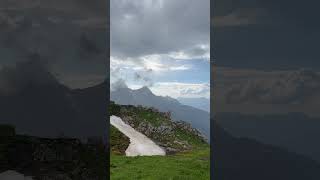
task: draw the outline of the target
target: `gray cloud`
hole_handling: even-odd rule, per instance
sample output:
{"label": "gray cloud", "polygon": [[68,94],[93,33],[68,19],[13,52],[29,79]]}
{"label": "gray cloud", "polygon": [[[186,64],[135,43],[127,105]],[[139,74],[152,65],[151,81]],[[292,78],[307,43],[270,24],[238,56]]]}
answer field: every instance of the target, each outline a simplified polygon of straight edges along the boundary
{"label": "gray cloud", "polygon": [[75,17],[89,17],[87,16],[94,17],[92,16],[98,17],[103,15],[107,15],[108,5],[107,1],[95,0],[86,1],[88,0],[66,0],[62,1],[42,0],[26,0],[22,1],[18,0],[2,0],[0,3],[0,10],[28,10],[32,8],[35,9],[41,9],[46,10],[50,9],[52,10],[54,9],[60,11],[60,13],[69,14],[67,15],[72,15]]}
{"label": "gray cloud", "polygon": [[121,79],[119,79],[110,85],[111,92],[112,91],[114,91],[118,89],[124,88],[128,88],[127,84],[126,84],[125,80],[124,80],[120,78]]}
{"label": "gray cloud", "polygon": [[[0,51],[1,57],[0,66],[15,66],[15,64],[25,61],[30,54],[38,54],[42,60],[46,61],[51,73],[55,75],[63,83],[72,88],[81,88],[90,86],[102,82],[106,74],[108,41],[107,36],[108,8],[105,1],[98,1],[96,0],[88,2],[83,0],[69,0],[56,2],[49,0],[38,1],[28,0],[22,2],[14,0],[5,0],[0,2]],[[103,23],[105,27],[102,29]]]}
{"label": "gray cloud", "polygon": [[215,0],[212,4],[214,11],[211,16],[214,36],[211,36],[211,41],[214,46],[215,56],[217,60],[217,65],[238,68],[255,68],[272,70],[297,69],[302,67],[307,68],[312,68],[319,70],[320,64],[317,46],[320,38],[319,30],[320,26],[317,19],[319,15],[317,8],[320,4],[320,1],[307,1],[303,3],[297,0],[284,0],[280,1],[272,0],[244,0],[240,1],[232,0]]}
{"label": "gray cloud", "polygon": [[266,23],[260,21],[264,19],[263,18],[267,16],[267,14],[263,8],[238,8],[240,9],[235,9],[235,10],[228,14],[219,16],[215,16],[212,21],[214,28],[225,27],[229,27],[244,26],[262,23]]}
{"label": "gray cloud", "polygon": [[280,75],[275,79],[256,79],[252,78],[246,82],[241,83],[234,85],[228,89],[225,97],[227,103],[236,104],[242,103],[265,104],[301,104],[313,101],[313,98],[320,97],[320,74],[316,72],[309,70],[299,70]]}
{"label": "gray cloud", "polygon": [[134,75],[134,79],[135,81],[139,81],[143,83],[144,86],[152,87],[154,83],[152,78],[149,76],[151,76],[152,70],[147,70],[143,72],[135,72]]}
{"label": "gray cloud", "polygon": [[[124,0],[118,0],[116,1],[111,1],[111,53],[113,56],[124,57],[137,57],[152,54],[166,54],[175,51],[183,51],[199,44],[209,45],[210,19],[209,0],[197,0],[199,1],[189,0],[184,1],[176,0],[165,1],[157,0],[153,1],[143,0],[145,1],[137,0],[128,1]],[[195,53],[199,54],[206,53],[202,51],[196,51]]]}
{"label": "gray cloud", "polygon": [[8,66],[3,67],[0,71],[0,94],[4,95],[13,94],[19,92],[24,88],[31,83],[34,84],[56,84],[57,82],[56,78],[51,74],[48,66],[46,62],[37,54],[33,54],[28,57],[28,60],[22,62],[18,62],[15,66],[11,67],[6,67]]}

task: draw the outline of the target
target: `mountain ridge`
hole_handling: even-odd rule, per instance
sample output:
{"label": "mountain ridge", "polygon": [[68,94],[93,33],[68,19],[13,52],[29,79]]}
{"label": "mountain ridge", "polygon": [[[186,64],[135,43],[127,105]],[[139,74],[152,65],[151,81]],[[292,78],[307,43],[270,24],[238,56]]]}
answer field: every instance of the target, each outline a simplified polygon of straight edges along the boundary
{"label": "mountain ridge", "polygon": [[[197,130],[192,128],[189,124],[182,121],[172,121],[170,112],[159,112],[158,109],[139,106],[127,105],[118,105],[111,101],[109,106],[110,111],[110,115],[119,117],[125,123],[130,126],[137,131],[143,134],[165,149],[167,153],[174,153],[182,151],[187,151],[197,147],[208,146],[205,140]],[[112,127],[111,140],[111,149],[116,149],[115,152],[123,152],[123,146],[119,146],[118,140],[123,140],[124,142],[120,144],[128,144],[129,139],[125,138]],[[120,149],[117,149],[118,146]]]}
{"label": "mountain ridge", "polygon": [[210,140],[210,116],[208,112],[189,106],[181,104],[178,100],[161,96],[157,96],[153,94],[149,88],[145,87],[135,90],[128,88],[121,87],[116,90],[110,91],[110,99],[116,103],[122,105],[140,105],[148,107],[153,107],[157,109],[162,112],[171,112],[173,120],[177,121],[181,120],[191,124],[195,128],[201,131],[205,135],[208,140]]}

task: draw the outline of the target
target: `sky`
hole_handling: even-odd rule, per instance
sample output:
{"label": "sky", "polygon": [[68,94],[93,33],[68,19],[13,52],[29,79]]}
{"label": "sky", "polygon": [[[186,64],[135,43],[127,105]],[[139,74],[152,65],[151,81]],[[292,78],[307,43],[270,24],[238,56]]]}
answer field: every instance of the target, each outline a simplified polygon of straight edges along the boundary
{"label": "sky", "polygon": [[216,75],[214,87],[214,108],[215,112],[226,112],[235,111],[243,113],[257,113],[261,114],[274,113],[302,112],[312,116],[320,116],[318,110],[320,99],[320,75],[319,71],[320,67],[318,45],[320,38],[320,23],[318,22],[319,12],[317,8],[320,4],[318,1],[314,1],[308,0],[303,2],[296,0],[284,0],[280,1],[272,0],[245,0],[241,1],[233,0],[215,0],[211,7],[213,10],[211,16],[211,46],[213,47],[216,69]]}
{"label": "sky", "polygon": [[151,0],[111,0],[110,5],[110,77],[111,89],[115,89],[114,85],[118,81],[124,81],[129,88],[136,89],[147,85],[155,95],[168,96],[175,98],[180,97],[191,97],[189,98],[201,97],[210,98],[210,68],[209,64],[210,58],[210,0]]}
{"label": "sky", "polygon": [[213,14],[212,18],[213,32],[213,36],[211,36],[213,46],[218,65],[239,68],[253,68],[266,70],[283,69],[281,70],[304,68],[311,68],[319,71],[320,65],[318,49],[320,24],[318,21],[318,9],[320,2],[309,0],[303,2],[296,0],[244,0],[240,1],[234,0],[215,0],[213,4]]}
{"label": "sky", "polygon": [[[0,3],[0,74],[4,68],[10,67],[14,69],[16,65],[26,61],[41,61],[51,73],[55,75],[60,82],[71,88],[86,88],[101,83],[105,80],[106,76],[107,58],[106,53],[109,48],[108,29],[108,15],[109,9],[107,1],[93,0],[89,1],[85,0],[68,0],[56,2],[49,0],[25,0],[22,2],[14,0],[2,0]],[[28,76],[28,74],[24,74],[20,76]],[[23,67],[27,69],[33,67]]]}

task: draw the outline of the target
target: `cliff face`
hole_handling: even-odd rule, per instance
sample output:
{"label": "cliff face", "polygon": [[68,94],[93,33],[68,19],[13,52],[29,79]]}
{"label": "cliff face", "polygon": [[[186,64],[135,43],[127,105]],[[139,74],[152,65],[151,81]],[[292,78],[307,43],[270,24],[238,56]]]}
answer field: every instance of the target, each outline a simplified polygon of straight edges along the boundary
{"label": "cliff face", "polygon": [[[191,125],[181,121],[176,122],[171,120],[170,112],[166,113],[160,112],[153,108],[148,108],[140,106],[122,105],[117,105],[112,102],[110,105],[110,113],[119,117],[127,124],[134,128],[136,130],[145,135],[151,139],[157,144],[165,149],[168,154],[183,151],[191,150],[194,148],[202,146],[209,146],[205,140],[197,130],[192,128]],[[121,136],[112,136],[116,133],[112,133],[110,142],[116,142],[125,139]],[[111,143],[111,149],[114,149],[116,147],[116,143]],[[123,149],[118,149],[118,151],[123,151]]]}

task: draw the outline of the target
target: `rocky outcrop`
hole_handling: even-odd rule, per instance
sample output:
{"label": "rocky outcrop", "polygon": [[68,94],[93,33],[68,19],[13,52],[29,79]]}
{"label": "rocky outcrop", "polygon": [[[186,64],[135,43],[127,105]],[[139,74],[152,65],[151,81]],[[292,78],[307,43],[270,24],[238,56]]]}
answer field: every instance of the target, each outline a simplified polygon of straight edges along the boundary
{"label": "rocky outcrop", "polygon": [[185,122],[181,121],[172,121],[170,112],[159,112],[157,109],[140,106],[124,105],[117,105],[111,102],[111,114],[115,115],[121,118],[124,122],[132,127],[137,131],[145,135],[151,139],[157,144],[165,149],[167,154],[183,151],[191,150],[194,146],[204,145],[207,143],[199,131],[191,127],[191,125]]}

